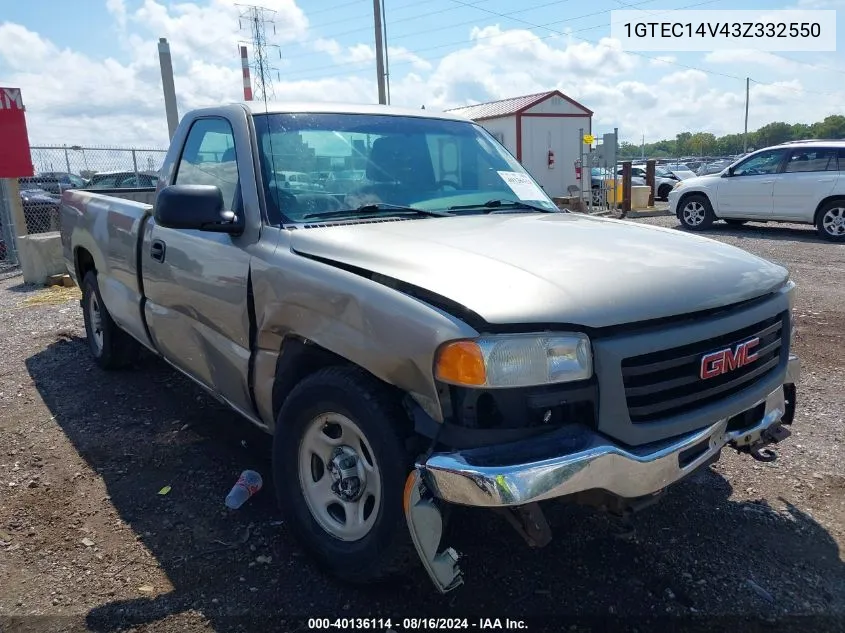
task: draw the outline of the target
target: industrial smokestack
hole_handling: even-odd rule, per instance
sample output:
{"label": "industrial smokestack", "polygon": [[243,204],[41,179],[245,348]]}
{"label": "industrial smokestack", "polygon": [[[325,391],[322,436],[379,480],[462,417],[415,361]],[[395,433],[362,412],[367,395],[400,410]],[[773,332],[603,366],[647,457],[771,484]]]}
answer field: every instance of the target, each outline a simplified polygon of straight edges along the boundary
{"label": "industrial smokestack", "polygon": [[253,95],[251,83],[250,70],[248,61],[247,46],[240,46],[243,79],[244,101],[253,101]]}
{"label": "industrial smokestack", "polygon": [[164,97],[169,136],[172,139],[179,122],[178,108],[176,99],[171,56],[169,44],[166,38],[160,38],[158,47]]}

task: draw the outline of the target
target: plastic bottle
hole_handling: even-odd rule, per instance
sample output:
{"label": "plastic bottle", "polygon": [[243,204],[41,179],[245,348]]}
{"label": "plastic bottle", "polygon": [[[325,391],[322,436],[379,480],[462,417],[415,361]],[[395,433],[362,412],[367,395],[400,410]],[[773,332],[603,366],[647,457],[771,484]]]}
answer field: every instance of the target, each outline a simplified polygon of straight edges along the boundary
{"label": "plastic bottle", "polygon": [[261,475],[257,472],[252,470],[245,470],[241,474],[238,480],[225,499],[225,505],[231,509],[239,509],[247,500],[261,489],[263,483]]}

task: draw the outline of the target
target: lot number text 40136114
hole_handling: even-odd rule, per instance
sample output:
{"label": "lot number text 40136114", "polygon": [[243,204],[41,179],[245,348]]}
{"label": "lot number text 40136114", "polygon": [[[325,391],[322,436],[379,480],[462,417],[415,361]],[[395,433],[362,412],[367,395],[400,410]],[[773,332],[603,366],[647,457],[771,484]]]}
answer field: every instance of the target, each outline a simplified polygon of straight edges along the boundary
{"label": "lot number text 40136114", "polygon": [[343,631],[370,630],[383,632],[445,630],[520,630],[527,631],[528,627],[525,620],[505,618],[458,618],[436,617],[386,618],[373,617],[363,618],[308,618],[308,630],[338,630]]}

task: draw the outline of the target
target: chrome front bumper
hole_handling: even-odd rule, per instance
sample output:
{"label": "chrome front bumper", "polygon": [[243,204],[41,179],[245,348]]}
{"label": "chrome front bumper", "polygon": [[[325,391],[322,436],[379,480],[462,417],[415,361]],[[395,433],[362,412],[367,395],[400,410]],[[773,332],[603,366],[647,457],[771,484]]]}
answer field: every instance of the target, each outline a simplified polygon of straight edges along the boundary
{"label": "chrome front bumper", "polygon": [[[764,403],[763,415],[754,426],[734,431],[728,431],[729,418],[720,419],[707,428],[662,442],[638,447],[623,447],[583,426],[568,427],[557,434],[504,446],[434,454],[417,466],[432,494],[445,501],[461,505],[485,507],[517,506],[595,489],[601,489],[624,498],[636,498],[653,494],[680,480],[701,466],[714,460],[725,446],[747,446],[758,442],[763,433],[780,422],[786,411],[784,390],[781,385],[757,405]],[[785,384],[796,384],[800,371],[799,358],[790,355]]]}

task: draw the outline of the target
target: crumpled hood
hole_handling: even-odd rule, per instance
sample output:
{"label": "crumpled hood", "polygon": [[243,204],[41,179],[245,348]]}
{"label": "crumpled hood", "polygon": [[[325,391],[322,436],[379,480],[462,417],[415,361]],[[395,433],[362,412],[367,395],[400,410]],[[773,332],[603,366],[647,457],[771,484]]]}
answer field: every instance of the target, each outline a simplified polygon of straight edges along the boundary
{"label": "crumpled hood", "polygon": [[766,294],[780,287],[789,277],[784,268],[726,244],[675,230],[569,213],[552,214],[495,214],[328,226],[296,230],[291,235],[292,251],[350,265],[392,277],[441,295],[477,313],[489,323],[566,323],[590,327],[603,327],[683,314],[724,306]]}

